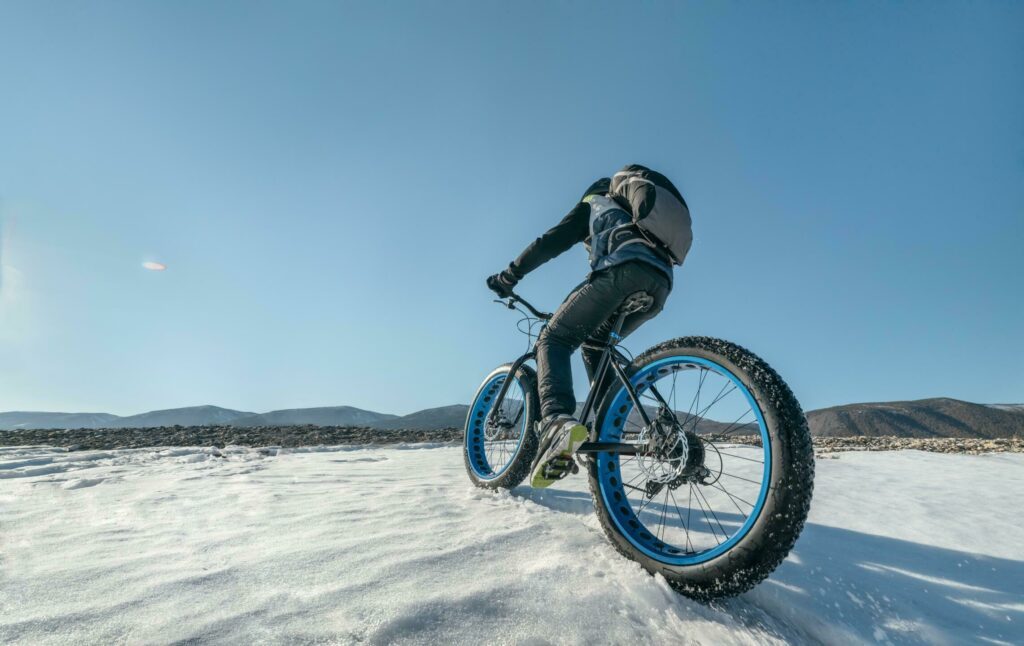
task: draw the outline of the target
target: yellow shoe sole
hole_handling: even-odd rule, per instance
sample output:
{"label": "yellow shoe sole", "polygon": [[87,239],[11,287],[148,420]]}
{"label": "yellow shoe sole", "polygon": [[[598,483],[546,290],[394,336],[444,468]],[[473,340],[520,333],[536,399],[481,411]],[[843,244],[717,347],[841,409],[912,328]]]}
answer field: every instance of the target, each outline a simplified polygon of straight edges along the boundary
{"label": "yellow shoe sole", "polygon": [[586,441],[589,436],[589,431],[583,424],[576,424],[568,433],[569,444],[568,449],[554,455],[538,465],[535,469],[531,479],[531,487],[540,489],[549,487],[552,484],[565,477],[565,475],[558,478],[547,478],[543,475],[545,465],[555,459],[559,458],[571,460],[576,448]]}

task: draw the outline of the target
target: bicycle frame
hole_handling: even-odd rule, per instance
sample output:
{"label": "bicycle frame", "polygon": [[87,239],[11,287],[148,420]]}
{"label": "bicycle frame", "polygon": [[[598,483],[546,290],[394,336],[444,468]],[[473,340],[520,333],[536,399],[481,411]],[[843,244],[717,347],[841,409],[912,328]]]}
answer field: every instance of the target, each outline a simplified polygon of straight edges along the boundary
{"label": "bicycle frame", "polygon": [[[611,329],[608,341],[599,343],[585,342],[582,347],[602,350],[591,386],[581,412],[579,421],[590,429],[590,440],[579,447],[576,453],[595,453],[603,451],[620,454],[636,454],[637,448],[634,444],[604,443],[597,442],[597,430],[592,423],[596,415],[596,409],[599,404],[598,397],[605,389],[605,382],[610,372],[625,388],[629,397],[642,420],[645,427],[651,427],[652,421],[640,401],[640,397],[628,378],[626,371],[631,362],[616,348],[624,321],[632,311],[627,309],[619,313]],[[521,303],[536,317],[546,321],[550,319],[552,315],[538,310],[513,292],[507,302],[498,300],[511,309],[515,309],[514,303]],[[498,393],[494,404],[488,417],[488,422],[495,422],[494,418],[511,384],[511,379],[506,379]],[[528,361],[536,359],[535,343],[534,347],[514,361],[509,371],[509,375],[515,375],[522,365]],[[667,403],[652,385],[651,392],[662,406],[668,407]]]}

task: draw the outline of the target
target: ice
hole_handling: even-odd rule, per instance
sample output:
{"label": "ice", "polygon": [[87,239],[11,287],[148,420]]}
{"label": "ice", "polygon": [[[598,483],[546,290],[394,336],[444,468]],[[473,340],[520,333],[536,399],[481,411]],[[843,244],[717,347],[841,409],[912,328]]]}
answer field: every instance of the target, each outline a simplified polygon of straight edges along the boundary
{"label": "ice", "polygon": [[408,445],[401,447],[312,447],[307,449],[179,448],[70,453],[45,447],[21,447],[0,452],[0,642],[24,644],[99,643],[451,643],[482,644],[687,643],[693,644],[838,643],[1024,643],[1024,522],[1017,511],[1024,492],[1024,454],[969,456],[912,452],[852,453],[819,463],[811,519],[795,551],[768,581],[744,596],[707,605],[688,600],[617,553],[601,533],[583,476],[576,476],[547,491],[488,492],[468,484],[459,447]]}

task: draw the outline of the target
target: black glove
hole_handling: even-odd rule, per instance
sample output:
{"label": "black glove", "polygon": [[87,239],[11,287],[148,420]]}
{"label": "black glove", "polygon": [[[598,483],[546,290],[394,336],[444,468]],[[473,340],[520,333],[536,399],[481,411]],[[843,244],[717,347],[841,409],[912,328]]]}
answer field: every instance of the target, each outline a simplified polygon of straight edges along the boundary
{"label": "black glove", "polygon": [[506,298],[511,296],[514,288],[519,279],[507,269],[499,273],[488,277],[486,281],[488,288],[493,291],[502,298]]}

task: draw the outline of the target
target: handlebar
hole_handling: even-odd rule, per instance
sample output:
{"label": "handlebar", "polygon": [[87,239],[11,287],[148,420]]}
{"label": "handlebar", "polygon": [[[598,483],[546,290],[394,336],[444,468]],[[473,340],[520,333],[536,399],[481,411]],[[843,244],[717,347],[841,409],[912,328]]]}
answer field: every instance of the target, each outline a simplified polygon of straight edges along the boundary
{"label": "handlebar", "polygon": [[518,303],[524,306],[532,314],[539,319],[544,320],[550,320],[554,316],[550,313],[543,312],[538,310],[523,298],[512,292],[508,298],[507,301],[503,299],[497,299],[494,301],[505,306],[509,309],[516,309],[515,303]]}

